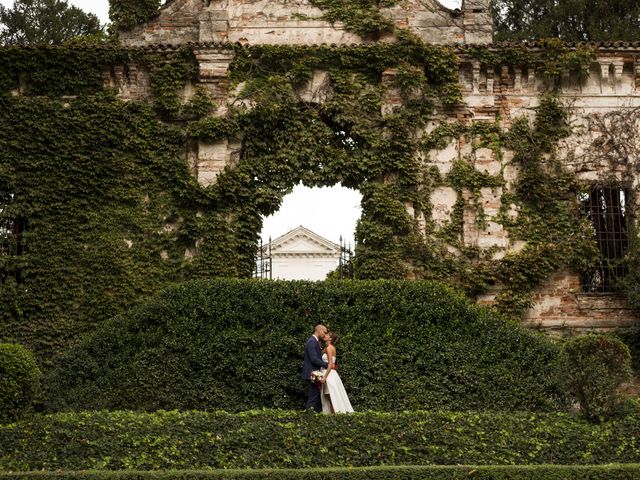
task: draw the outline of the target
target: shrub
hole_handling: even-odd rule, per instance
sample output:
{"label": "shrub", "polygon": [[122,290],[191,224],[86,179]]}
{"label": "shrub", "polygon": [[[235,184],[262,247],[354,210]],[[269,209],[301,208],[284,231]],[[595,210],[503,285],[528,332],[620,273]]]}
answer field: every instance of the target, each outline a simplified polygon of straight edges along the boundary
{"label": "shrub", "polygon": [[160,0],[110,0],[110,19],[114,22],[114,26],[125,30],[129,30],[139,24],[147,22],[157,13],[161,3]]}
{"label": "shrub", "polygon": [[630,328],[618,331],[617,335],[628,347],[631,355],[632,367],[635,373],[640,375],[640,326],[636,325]]}
{"label": "shrub", "polygon": [[40,373],[33,354],[21,345],[15,344],[0,344],[0,422],[11,421],[17,418],[31,407],[34,399],[39,390],[40,380]]}
{"label": "shrub", "polygon": [[582,413],[590,420],[610,416],[620,397],[618,388],[622,383],[631,380],[631,359],[628,347],[621,340],[608,336],[590,334],[585,336],[575,337],[565,342],[563,352],[564,375],[571,394],[577,399]]}
{"label": "shrub", "polygon": [[89,338],[62,358],[46,382],[50,410],[131,409],[135,410],[188,409],[241,411],[256,408],[302,408],[306,389],[299,378],[303,345],[316,323],[324,322],[343,335],[338,351],[343,379],[356,410],[390,411],[441,408],[455,409],[540,410],[554,408],[553,400],[559,390],[551,372],[558,348],[545,338],[476,307],[446,287],[430,282],[375,281],[313,282],[277,282],[234,280],[219,280],[208,282],[190,282],[169,290],[147,304],[102,326]]}
{"label": "shrub", "polygon": [[127,469],[150,470],[165,469],[310,468],[393,465],[522,464],[585,464],[640,463],[640,445],[638,441],[640,417],[632,416],[616,421],[593,424],[580,417],[561,414],[466,412],[359,413],[346,415],[321,415],[305,412],[279,411],[255,411],[236,414],[221,412],[166,412],[144,413],[104,411],[37,416],[30,420],[0,427],[0,470],[112,470]]}
{"label": "shrub", "polygon": [[251,480],[266,479],[289,480],[461,480],[466,479],[487,480],[636,480],[640,475],[640,465],[570,466],[402,466],[392,467],[309,469],[233,470],[199,471],[188,470],[153,472],[127,471],[59,472],[26,472],[0,473],[0,480]]}

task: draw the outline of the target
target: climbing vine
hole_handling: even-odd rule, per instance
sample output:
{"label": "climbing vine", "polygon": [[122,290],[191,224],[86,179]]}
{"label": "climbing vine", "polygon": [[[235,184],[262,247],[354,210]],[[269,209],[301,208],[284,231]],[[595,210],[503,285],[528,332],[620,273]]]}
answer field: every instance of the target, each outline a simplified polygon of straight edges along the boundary
{"label": "climbing vine", "polygon": [[[589,229],[576,213],[576,199],[581,186],[562,166],[554,146],[570,134],[566,108],[552,95],[542,97],[534,120],[516,119],[507,131],[499,122],[443,122],[449,111],[460,107],[462,97],[458,74],[459,58],[451,48],[427,45],[408,32],[396,30],[396,42],[348,46],[227,46],[235,55],[228,74],[232,96],[222,115],[211,116],[217,107],[208,88],[184,89],[197,84],[197,63],[191,48],[163,51],[111,47],[0,48],[0,148],[0,190],[5,201],[0,220],[26,217],[26,254],[20,258],[3,257],[1,266],[7,278],[1,286],[3,335],[36,348],[44,358],[57,352],[67,339],[172,283],[195,277],[230,276],[251,277],[263,216],[274,213],[294,185],[321,186],[340,183],[363,193],[362,216],[356,229],[357,248],[353,267],[357,278],[435,278],[448,281],[474,297],[500,287],[496,307],[506,314],[519,314],[531,304],[531,290],[558,268],[587,266],[595,252]],[[530,61],[556,77],[563,66],[581,69],[589,54],[552,46],[537,52],[474,49],[470,54],[485,66]],[[395,2],[317,2],[328,16],[368,35],[388,28],[378,8]],[[237,156],[207,188],[195,181],[196,166],[187,161],[199,144],[214,145],[238,144]],[[502,165],[498,173],[477,170],[472,155],[456,158],[448,172],[440,171],[429,157],[460,137],[472,145],[472,152],[488,148]],[[122,102],[104,79],[123,66],[136,65],[149,79],[149,100]],[[469,217],[478,232],[500,224],[513,240],[527,241],[523,249],[500,258],[501,248],[471,246],[464,240]],[[457,195],[450,217],[442,223],[433,220],[431,195],[444,186]],[[125,26],[156,10],[158,2],[133,2],[127,11],[120,2],[111,2]],[[490,217],[482,201],[487,190],[500,197],[502,210]],[[359,8],[370,13],[367,25],[347,21]],[[519,174],[508,182],[504,170],[509,163]],[[504,159],[504,151],[513,152],[513,161]]]}
{"label": "climbing vine", "polygon": [[[402,241],[413,229],[413,221],[404,206],[416,199],[419,181],[419,167],[415,160],[420,141],[417,133],[432,116],[435,95],[447,105],[460,101],[455,54],[448,49],[410,42],[400,42],[396,44],[353,47],[247,47],[237,50],[230,76],[233,81],[243,85],[236,107],[231,110],[227,122],[204,120],[194,131],[213,140],[225,131],[240,131],[243,139],[243,155],[239,164],[222,175],[215,187],[228,202],[250,198],[253,202],[244,202],[242,221],[248,222],[254,233],[247,243],[255,248],[260,217],[276,211],[283,196],[297,183],[318,186],[338,183],[361,190],[363,197],[363,214],[356,233],[359,243],[356,259],[356,268],[359,278],[405,278],[411,259]],[[326,90],[323,102],[304,101],[304,90],[316,72],[325,72]],[[403,100],[391,111],[382,114],[386,96],[396,90]],[[382,73],[391,69],[398,69],[395,78],[385,84]],[[243,108],[250,101],[251,109]]]}
{"label": "climbing vine", "polygon": [[[572,154],[570,161],[582,163],[597,172],[603,183],[624,188],[629,194],[635,188],[634,183],[640,173],[640,140],[635,133],[640,126],[640,108],[624,108],[601,114],[593,114],[586,117],[587,122],[581,134],[589,139],[587,148]],[[633,214],[638,204],[638,198],[632,195],[625,199],[625,212],[628,224],[628,231],[629,247],[624,260],[628,266],[629,274],[619,286],[628,296],[631,306],[636,312],[640,312],[640,238]]]}
{"label": "climbing vine", "polygon": [[312,4],[324,11],[322,18],[333,24],[338,21],[342,22],[347,30],[352,31],[364,38],[374,37],[378,37],[385,32],[390,33],[394,31],[394,26],[391,21],[382,15],[380,8],[391,7],[399,3],[399,0],[311,0]]}
{"label": "climbing vine", "polygon": [[161,0],[109,0],[110,9],[109,14],[112,21],[114,31],[123,30],[129,30],[138,25],[145,23],[154,17],[157,13],[161,4]]}
{"label": "climbing vine", "polygon": [[535,49],[521,44],[506,44],[497,49],[482,47],[471,46],[465,49],[465,53],[479,62],[481,66],[494,68],[502,65],[513,66],[525,66],[529,68],[539,69],[549,83],[548,88],[552,90],[558,87],[561,77],[566,73],[573,72],[583,76],[587,75],[589,65],[595,57],[595,50],[588,46],[579,45],[570,49],[560,40],[556,38],[542,39],[538,41]]}
{"label": "climbing vine", "polygon": [[[428,258],[422,276],[439,278],[446,272],[451,281],[473,296],[491,290],[499,292],[495,300],[496,309],[508,315],[519,315],[532,305],[531,291],[554,272],[566,267],[580,270],[591,264],[598,255],[590,224],[578,214],[578,196],[584,187],[574,174],[566,170],[556,152],[556,143],[571,133],[568,123],[568,111],[553,94],[542,95],[533,124],[526,118],[516,119],[509,131],[503,131],[499,124],[441,124],[423,140],[423,150],[443,149],[451,140],[462,137],[471,141],[473,150],[489,148],[502,166],[500,173],[493,175],[479,171],[471,164],[472,158],[454,160],[450,171],[445,177],[431,167],[426,173],[424,203],[436,186],[449,186],[455,190],[457,198],[448,222],[438,229],[432,222],[427,225],[427,233],[439,247],[435,249],[427,244],[423,258]],[[467,245],[464,239],[465,211],[473,215],[477,232],[489,228],[480,196],[482,189],[488,189],[500,198],[500,210],[492,220],[508,232],[510,243],[522,241],[523,249],[495,258],[503,248],[479,248]],[[505,165],[503,153],[510,150],[514,157],[508,164],[519,171],[511,188],[507,188],[504,172]]]}

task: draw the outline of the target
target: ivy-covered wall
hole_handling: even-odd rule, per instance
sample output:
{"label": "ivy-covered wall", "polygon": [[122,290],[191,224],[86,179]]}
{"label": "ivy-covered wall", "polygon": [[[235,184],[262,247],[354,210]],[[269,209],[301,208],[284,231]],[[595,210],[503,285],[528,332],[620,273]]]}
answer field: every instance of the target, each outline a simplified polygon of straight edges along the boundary
{"label": "ivy-covered wall", "polygon": [[[25,48],[0,48],[1,93],[0,98],[0,221],[2,225],[0,265],[1,337],[28,345],[47,358],[79,334],[172,283],[188,277],[246,275],[247,267],[241,268],[231,232],[237,227],[224,215],[221,199],[199,187],[184,159],[188,137],[183,125],[159,120],[163,118],[195,118],[213,105],[207,95],[197,93],[189,103],[179,105],[177,88],[195,77],[195,59],[190,51],[161,54],[115,48],[51,47]],[[105,71],[132,62],[149,72],[153,101],[121,101],[115,91],[103,88]],[[205,242],[196,258],[191,258],[198,242]],[[25,223],[24,231],[15,231],[17,223]]]}
{"label": "ivy-covered wall", "polygon": [[[425,278],[442,280],[477,298],[490,297],[500,312],[519,317],[534,304],[535,289],[559,271],[577,270],[591,264],[598,254],[590,225],[577,213],[578,197],[590,180],[570,158],[571,144],[580,141],[572,122],[584,116],[568,102],[567,91],[592,88],[586,76],[594,64],[618,61],[615,53],[546,42],[526,47],[448,47],[427,44],[409,31],[392,26],[397,41],[344,46],[205,44],[127,48],[117,46],[0,48],[0,219],[2,226],[0,339],[24,342],[46,359],[97,323],[128,308],[170,284],[191,278],[220,276],[249,277],[252,272],[262,217],[277,211],[284,196],[299,182],[309,186],[340,184],[362,191],[363,213],[356,230],[356,278]],[[624,61],[601,84],[594,98],[631,82]],[[631,169],[615,173],[621,180],[632,182]],[[636,97],[619,94],[619,109]]]}
{"label": "ivy-covered wall", "polygon": [[178,44],[183,45],[189,42],[235,42],[255,44],[338,44],[347,45],[393,39],[396,28],[409,29],[424,41],[433,44],[451,44],[456,43],[484,44],[492,42],[492,17],[490,11],[490,0],[465,0],[461,9],[448,9],[436,0],[298,0],[294,2],[287,0],[228,0],[224,1],[176,0],[164,2],[161,9],[159,0],[111,0],[111,17],[122,44],[139,46],[151,43]]}

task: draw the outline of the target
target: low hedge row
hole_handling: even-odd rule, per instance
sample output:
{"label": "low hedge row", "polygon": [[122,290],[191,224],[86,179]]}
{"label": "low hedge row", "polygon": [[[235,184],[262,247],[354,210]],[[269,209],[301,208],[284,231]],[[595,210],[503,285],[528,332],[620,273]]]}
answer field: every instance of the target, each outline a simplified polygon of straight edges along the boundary
{"label": "low hedge row", "polygon": [[640,465],[572,466],[544,466],[414,466],[359,468],[256,470],[180,471],[156,471],[152,472],[130,471],[92,472],[48,472],[0,473],[0,480],[246,480],[267,479],[290,480],[466,480],[471,479],[480,480],[637,480],[640,476]]}
{"label": "low hedge row", "polygon": [[82,344],[68,352],[46,378],[47,411],[182,409],[241,411],[259,408],[297,409],[303,406],[306,390],[300,379],[303,345],[317,323],[325,323],[342,335],[338,350],[342,378],[356,410],[396,411],[426,409],[471,410],[556,410],[561,393],[554,371],[558,348],[546,338],[470,304],[464,297],[437,283],[393,281],[279,282],[222,279],[211,281],[188,282],[171,289],[150,302],[102,326]]}
{"label": "low hedge row", "polygon": [[102,412],[58,414],[36,417],[29,421],[0,426],[0,470],[26,471],[37,470],[119,470],[124,469],[155,470],[159,469],[308,468],[394,465],[449,465],[482,464],[488,465],[640,463],[640,415],[594,425],[566,414],[438,412],[392,413],[362,413],[326,416],[303,412],[277,411],[258,411],[235,414],[220,412],[159,412],[152,414],[125,412]]}

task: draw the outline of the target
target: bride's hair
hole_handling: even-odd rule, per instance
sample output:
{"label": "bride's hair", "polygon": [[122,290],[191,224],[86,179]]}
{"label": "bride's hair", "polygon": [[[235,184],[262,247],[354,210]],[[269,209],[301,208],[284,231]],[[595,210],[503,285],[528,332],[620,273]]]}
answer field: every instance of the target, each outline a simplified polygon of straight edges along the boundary
{"label": "bride's hair", "polygon": [[340,338],[337,333],[333,332],[334,331],[329,331],[328,334],[331,339],[333,345],[336,345],[339,341]]}

